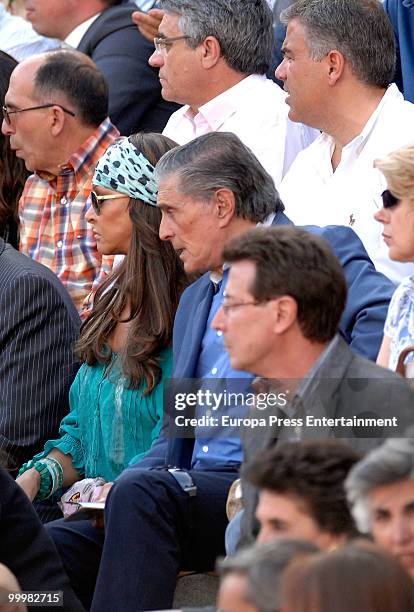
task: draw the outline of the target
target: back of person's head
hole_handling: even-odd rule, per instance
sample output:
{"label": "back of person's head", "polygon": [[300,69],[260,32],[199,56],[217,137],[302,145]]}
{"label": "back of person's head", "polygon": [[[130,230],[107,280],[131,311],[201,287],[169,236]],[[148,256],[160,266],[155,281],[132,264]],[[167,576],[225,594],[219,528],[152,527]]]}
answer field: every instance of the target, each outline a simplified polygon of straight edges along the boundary
{"label": "back of person's head", "polygon": [[340,319],[345,307],[347,292],[346,282],[341,265],[326,241],[300,228],[285,226],[256,228],[234,239],[225,247],[223,255],[225,261],[231,264],[243,260],[252,261],[256,266],[255,279],[250,291],[256,300],[261,301],[284,295],[292,296],[297,304],[297,322],[304,337],[310,341],[323,342],[331,340],[337,332]]}
{"label": "back of person's head", "polygon": [[332,50],[337,50],[344,56],[353,74],[361,81],[371,86],[385,88],[393,81],[395,70],[395,45],[393,29],[388,17],[379,0],[298,0],[282,13],[281,18],[285,24],[296,18],[303,27],[310,54],[315,61],[319,61]]}
{"label": "back of person's head", "polygon": [[344,487],[344,481],[349,471],[360,458],[350,447],[338,441],[316,440],[318,441],[282,442],[258,455],[249,463],[244,466],[242,473],[247,480],[260,489],[279,494],[291,496],[301,501],[319,527],[332,534],[345,534],[349,536],[355,535],[356,529],[348,507]]}
{"label": "back of person's head", "polygon": [[284,208],[272,179],[252,152],[241,141],[235,134],[224,132],[213,132],[197,138],[184,145],[177,147],[163,156],[156,166],[156,177],[158,182],[173,174],[177,177],[180,191],[185,194],[209,201],[217,190],[224,188],[228,189],[234,194],[236,216],[256,223],[264,221],[269,214]]}
{"label": "back of person's head", "polygon": [[220,608],[220,596],[226,587],[225,580],[227,576],[234,574],[245,578],[245,590],[240,595],[259,612],[275,612],[281,605],[280,586],[282,574],[293,559],[317,553],[319,549],[311,543],[302,540],[290,539],[285,539],[252,546],[242,550],[235,555],[218,562],[218,567],[221,577],[221,586],[218,604]]}
{"label": "back of person's head", "polygon": [[272,14],[266,0],[207,0],[160,0],[159,6],[167,12],[180,15],[179,26],[184,35],[189,36],[187,43],[190,47],[195,48],[209,36],[215,37],[219,42],[222,55],[231,69],[244,74],[265,74],[269,68],[273,43]]}
{"label": "back of person's head", "polygon": [[54,50],[45,54],[45,60],[38,69],[35,75],[33,96],[38,98],[40,102],[48,101],[55,96],[63,97],[75,111],[76,117],[83,125],[96,128],[108,116],[108,88],[104,77],[92,60],[84,54],[74,50]]}
{"label": "back of person's head", "polygon": [[414,585],[409,576],[397,561],[371,543],[360,541],[341,547],[332,552],[313,555],[293,560],[282,578],[282,599],[284,612],[411,612],[414,608]]}
{"label": "back of person's head", "polygon": [[374,165],[377,168],[383,173],[386,179],[388,187],[393,194],[399,199],[407,199],[414,202],[414,144],[409,145],[393,151],[383,158],[375,160]]}
{"label": "back of person's head", "polygon": [[[151,205],[140,198],[129,196],[129,216],[132,222],[131,243],[124,260],[97,290],[92,311],[81,331],[81,336],[77,346],[77,353],[81,360],[91,364],[98,362],[110,364],[111,354],[107,347],[107,341],[118,322],[125,320],[124,307],[128,304],[130,325],[126,345],[121,352],[122,371],[128,382],[130,388],[137,388],[146,381],[145,395],[151,392],[157,383],[161,372],[160,352],[170,345],[175,314],[181,294],[188,282],[181,263],[170,242],[159,240],[159,229],[162,213],[155,203]],[[164,135],[152,133],[139,133],[120,140],[111,147],[117,147],[125,158],[131,144],[146,159],[145,168],[147,176],[153,175],[153,167],[164,153],[175,147],[176,143]],[[104,155],[109,175],[119,177],[119,162],[110,156],[110,147]],[[142,176],[144,183],[147,179]]]}
{"label": "back of person's head", "polygon": [[[15,153],[10,147],[9,137],[5,136],[0,130],[0,236],[3,235],[7,222],[11,220],[18,224],[18,204],[25,182],[28,173],[22,160],[17,158]],[[18,63],[10,56],[4,52],[0,50],[0,99],[3,103],[9,84],[11,74]]]}
{"label": "back of person's head", "polygon": [[349,503],[359,529],[363,533],[369,533],[371,529],[370,507],[368,498],[371,491],[377,488],[411,479],[414,483],[414,437],[390,439],[379,447],[373,450],[361,459],[353,468],[346,479],[345,486]]}

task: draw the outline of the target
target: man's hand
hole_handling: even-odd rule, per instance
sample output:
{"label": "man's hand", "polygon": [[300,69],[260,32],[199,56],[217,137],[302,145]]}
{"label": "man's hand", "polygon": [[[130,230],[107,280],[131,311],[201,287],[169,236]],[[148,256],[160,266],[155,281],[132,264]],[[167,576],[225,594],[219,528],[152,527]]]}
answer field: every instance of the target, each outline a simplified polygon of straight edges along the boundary
{"label": "man's hand", "polygon": [[147,13],[138,11],[132,12],[132,20],[137,26],[139,30],[144,37],[151,42],[153,42],[153,39],[158,36],[158,29],[164,15],[164,11],[160,9],[152,9]]}
{"label": "man's hand", "polygon": [[40,484],[40,474],[34,468],[30,468],[30,469],[26,471],[20,476],[16,479],[16,483],[21,487],[28,497],[30,501],[33,501],[37,494],[39,490]]}

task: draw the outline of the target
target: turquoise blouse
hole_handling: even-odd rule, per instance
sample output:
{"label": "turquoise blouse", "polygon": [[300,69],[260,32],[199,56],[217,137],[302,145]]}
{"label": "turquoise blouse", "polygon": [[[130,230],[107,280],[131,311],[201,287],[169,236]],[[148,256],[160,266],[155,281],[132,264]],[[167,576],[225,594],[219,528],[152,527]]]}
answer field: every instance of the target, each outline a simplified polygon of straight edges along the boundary
{"label": "turquoise blouse", "polygon": [[160,432],[163,416],[163,402],[164,382],[171,376],[172,360],[172,349],[168,348],[161,352],[162,379],[149,395],[145,396],[142,392],[146,384],[138,389],[129,389],[120,369],[118,357],[114,355],[110,366],[98,363],[92,366],[86,364],[82,365],[70,389],[69,398],[70,412],[62,421],[60,427],[61,439],[47,441],[43,452],[36,455],[35,459],[43,458],[54,448],[72,456],[72,464],[85,478],[101,476],[108,481],[114,480],[126,466],[139,461],[148,451]]}

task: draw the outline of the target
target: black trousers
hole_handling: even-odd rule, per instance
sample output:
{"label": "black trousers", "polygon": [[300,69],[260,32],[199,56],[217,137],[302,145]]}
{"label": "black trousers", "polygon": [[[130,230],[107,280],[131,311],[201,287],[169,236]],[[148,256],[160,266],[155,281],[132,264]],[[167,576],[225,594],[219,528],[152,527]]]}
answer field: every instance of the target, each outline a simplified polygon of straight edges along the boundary
{"label": "black trousers", "polygon": [[180,570],[193,570],[206,571],[214,569],[217,556],[224,554],[224,534],[227,523],[225,508],[228,491],[234,479],[238,476],[237,472],[211,471],[189,471],[197,487],[197,496],[191,498],[184,492],[171,474],[165,471],[134,468],[128,470],[117,480],[108,497],[105,512],[105,537],[87,521],[75,522],[54,521],[46,526],[57,547],[75,591],[87,607],[91,606],[93,612],[130,612],[171,608],[177,576]]}

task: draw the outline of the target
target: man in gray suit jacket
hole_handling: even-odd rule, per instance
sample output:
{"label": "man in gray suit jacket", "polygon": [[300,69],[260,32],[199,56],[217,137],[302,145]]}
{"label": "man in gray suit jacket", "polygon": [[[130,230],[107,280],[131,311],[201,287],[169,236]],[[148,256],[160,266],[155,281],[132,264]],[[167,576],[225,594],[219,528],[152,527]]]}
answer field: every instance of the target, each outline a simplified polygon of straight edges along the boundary
{"label": "man in gray suit jacket", "polygon": [[80,320],[71,298],[56,276],[45,267],[20,253],[0,238],[0,446],[8,455],[8,467],[14,469],[40,451],[45,441],[56,436],[61,419],[68,411],[68,390],[76,373],[77,365],[73,352],[73,345],[78,336]]}
{"label": "man in gray suit jacket", "polygon": [[[324,240],[299,228],[291,227],[257,228],[230,242],[224,250],[223,259],[231,266],[224,300],[212,323],[213,328],[223,333],[232,368],[251,372],[261,376],[253,384],[256,395],[255,405],[240,425],[244,426],[244,462],[248,461],[262,450],[281,440],[341,438],[362,453],[376,445],[386,436],[402,436],[413,419],[414,393],[403,379],[353,353],[337,332],[347,295],[346,283],[340,264]],[[257,501],[256,489],[246,482],[242,482],[244,513],[241,526],[243,543],[251,542],[255,535],[254,514]]]}

